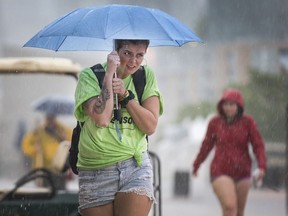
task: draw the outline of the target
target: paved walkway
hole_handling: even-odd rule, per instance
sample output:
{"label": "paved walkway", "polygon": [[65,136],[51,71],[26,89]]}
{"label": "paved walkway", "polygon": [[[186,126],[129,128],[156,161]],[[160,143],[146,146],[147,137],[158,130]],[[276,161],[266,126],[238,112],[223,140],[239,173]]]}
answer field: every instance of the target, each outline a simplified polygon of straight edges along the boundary
{"label": "paved walkway", "polygon": [[[191,190],[190,194],[187,198],[183,197],[174,197],[171,191],[171,184],[165,184],[169,180],[164,180],[162,187],[162,216],[222,216],[221,209],[209,183],[201,185],[194,180],[194,186]],[[270,189],[254,189],[252,188],[249,194],[245,214],[245,216],[288,216],[286,213],[286,194],[284,189],[279,191],[275,191]],[[78,184],[74,183],[72,188],[77,189],[77,185]],[[207,182],[200,179],[199,180],[200,183]],[[153,216],[153,211],[151,211],[149,216]]]}
{"label": "paved walkway", "polygon": [[[203,196],[184,198],[166,198],[162,199],[162,216],[221,216],[221,210],[217,200],[216,200],[215,196],[209,188]],[[267,190],[263,189],[259,190],[251,189],[248,199],[245,216],[287,216],[286,214],[285,199],[286,195],[284,190],[278,191]]]}

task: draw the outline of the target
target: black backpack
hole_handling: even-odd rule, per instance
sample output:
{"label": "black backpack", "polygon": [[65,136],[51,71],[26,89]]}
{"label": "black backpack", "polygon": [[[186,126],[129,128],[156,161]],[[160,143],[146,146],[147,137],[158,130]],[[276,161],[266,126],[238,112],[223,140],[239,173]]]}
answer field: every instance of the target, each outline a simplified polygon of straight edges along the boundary
{"label": "black backpack", "polygon": [[[78,175],[77,165],[78,157],[78,146],[81,129],[84,123],[85,122],[81,123],[77,121],[77,125],[76,126],[73,130],[71,141],[71,145],[69,151],[69,155],[68,157],[70,166],[74,174]],[[142,96],[146,83],[146,79],[145,70],[143,66],[141,66],[132,76],[135,89],[137,94],[138,100],[141,105]],[[100,88],[102,88],[103,78],[104,80],[105,71],[101,64],[97,64],[91,67],[93,71],[98,80]]]}

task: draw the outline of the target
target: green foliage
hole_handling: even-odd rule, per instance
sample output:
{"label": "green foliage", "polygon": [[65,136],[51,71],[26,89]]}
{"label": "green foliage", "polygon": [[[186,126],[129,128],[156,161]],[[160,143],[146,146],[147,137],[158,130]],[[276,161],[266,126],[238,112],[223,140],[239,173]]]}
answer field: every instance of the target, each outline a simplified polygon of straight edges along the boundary
{"label": "green foliage", "polygon": [[215,108],[215,104],[210,102],[205,101],[198,104],[196,105],[190,104],[186,106],[182,107],[183,108],[179,110],[178,117],[177,121],[181,121],[186,118],[194,119],[199,116],[206,118],[209,114],[214,113],[216,112]]}
{"label": "green foliage", "polygon": [[245,85],[235,85],[229,86],[240,89],[243,95],[245,102],[245,112],[253,116],[257,123],[260,132],[263,136],[265,140],[279,142],[284,142],[286,134],[285,124],[286,114],[286,108],[288,104],[288,73],[277,74],[265,73],[257,71],[250,71],[250,82]]}

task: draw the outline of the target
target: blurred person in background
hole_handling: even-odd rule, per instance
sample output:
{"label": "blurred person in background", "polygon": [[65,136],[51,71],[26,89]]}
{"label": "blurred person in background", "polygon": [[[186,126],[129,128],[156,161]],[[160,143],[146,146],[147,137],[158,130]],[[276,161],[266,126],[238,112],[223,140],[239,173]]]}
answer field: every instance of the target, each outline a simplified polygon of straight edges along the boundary
{"label": "blurred person in background", "polygon": [[251,185],[251,173],[252,161],[249,154],[249,144],[251,143],[253,151],[256,157],[259,171],[255,180],[258,182],[262,181],[266,170],[266,157],[264,143],[253,118],[244,113],[244,102],[240,91],[233,89],[226,89],[223,94],[217,105],[218,114],[210,120],[206,134],[201,146],[200,150],[193,163],[192,171],[192,175],[196,177],[200,166],[205,160],[212,149],[215,148],[215,154],[210,166],[210,180],[214,191],[222,207],[223,216],[244,216],[244,212],[249,190]]}
{"label": "blurred person in background", "polygon": [[[22,143],[22,150],[25,156],[29,157],[32,162],[32,168],[45,168],[50,171],[55,182],[55,187],[58,189],[65,189],[65,173],[56,173],[52,166],[52,162],[57,152],[61,142],[67,140],[67,141],[71,140],[72,133],[72,129],[59,122],[54,114],[46,114],[44,124],[38,123],[33,131],[27,132],[23,138]],[[46,186],[42,185],[39,182],[40,186]]]}

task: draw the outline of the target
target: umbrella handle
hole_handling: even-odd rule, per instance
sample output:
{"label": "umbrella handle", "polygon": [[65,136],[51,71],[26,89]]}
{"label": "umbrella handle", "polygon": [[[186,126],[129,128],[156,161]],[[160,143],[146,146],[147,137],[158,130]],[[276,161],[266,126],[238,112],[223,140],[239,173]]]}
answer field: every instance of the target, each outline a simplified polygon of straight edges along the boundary
{"label": "umbrella handle", "polygon": [[114,117],[115,121],[120,121],[121,119],[121,114],[120,109],[116,109],[115,107],[114,112]]}
{"label": "umbrella handle", "polygon": [[118,110],[119,110],[118,99],[118,95],[116,94],[114,94],[115,100],[115,109]]}

